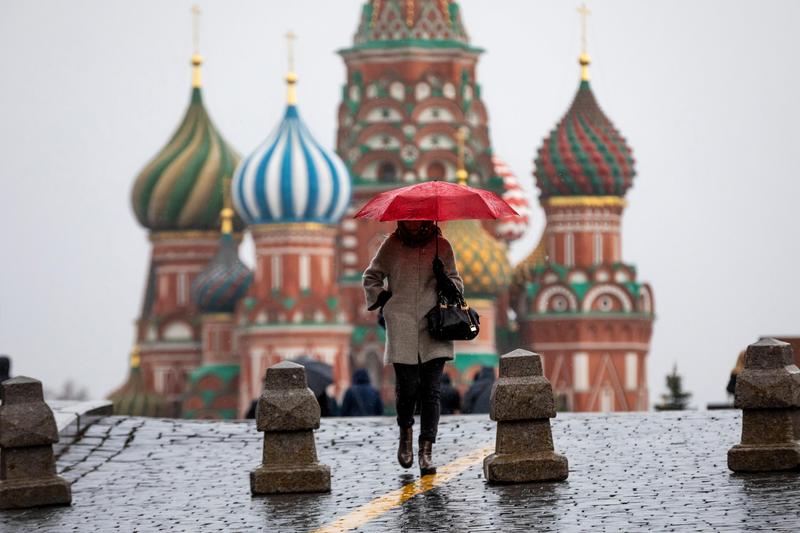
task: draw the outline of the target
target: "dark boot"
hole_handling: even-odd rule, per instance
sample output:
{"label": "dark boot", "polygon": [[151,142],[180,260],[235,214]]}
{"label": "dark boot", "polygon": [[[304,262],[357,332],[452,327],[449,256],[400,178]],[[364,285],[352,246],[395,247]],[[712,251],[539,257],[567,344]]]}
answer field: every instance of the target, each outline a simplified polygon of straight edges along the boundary
{"label": "dark boot", "polygon": [[400,428],[400,436],[397,456],[399,464],[404,468],[410,468],[413,464],[413,430],[411,426],[407,428]]}
{"label": "dark boot", "polygon": [[437,470],[432,461],[432,447],[433,443],[429,441],[420,441],[420,448],[418,454],[418,459],[420,468],[420,472],[422,476],[431,474],[435,474]]}

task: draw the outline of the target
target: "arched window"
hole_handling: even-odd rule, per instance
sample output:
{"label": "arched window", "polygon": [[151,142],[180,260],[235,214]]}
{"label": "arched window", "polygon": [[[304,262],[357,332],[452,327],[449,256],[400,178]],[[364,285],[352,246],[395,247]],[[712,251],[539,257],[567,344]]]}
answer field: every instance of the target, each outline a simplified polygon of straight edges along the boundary
{"label": "arched window", "polygon": [[378,175],[380,183],[381,182],[387,183],[396,181],[397,177],[397,172],[396,168],[394,164],[390,162],[384,162],[380,165]]}
{"label": "arched window", "polygon": [[430,180],[434,180],[439,181],[445,179],[445,169],[444,165],[440,162],[433,162],[427,166],[427,178]]}

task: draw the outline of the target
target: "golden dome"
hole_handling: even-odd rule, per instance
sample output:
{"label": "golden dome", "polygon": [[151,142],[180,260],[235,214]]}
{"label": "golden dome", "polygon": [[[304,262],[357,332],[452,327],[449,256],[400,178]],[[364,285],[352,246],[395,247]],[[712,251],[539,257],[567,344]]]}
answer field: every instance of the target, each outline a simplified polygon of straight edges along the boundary
{"label": "golden dome", "polygon": [[537,245],[526,258],[516,265],[513,272],[513,284],[520,285],[533,280],[534,269],[547,263],[547,252],[545,243],[544,232],[543,232]]}
{"label": "golden dome", "polygon": [[464,282],[465,288],[465,297],[494,297],[507,288],[511,279],[512,270],[507,256],[506,247],[487,232],[478,220],[459,220],[444,223],[442,227],[443,233],[453,248],[458,270]]}

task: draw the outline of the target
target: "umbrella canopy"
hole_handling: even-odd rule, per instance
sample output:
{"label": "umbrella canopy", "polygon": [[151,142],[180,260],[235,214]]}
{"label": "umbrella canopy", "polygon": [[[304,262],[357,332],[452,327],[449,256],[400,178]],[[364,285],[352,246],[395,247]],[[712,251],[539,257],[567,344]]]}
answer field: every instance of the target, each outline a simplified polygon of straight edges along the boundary
{"label": "umbrella canopy", "polygon": [[380,193],[368,202],[355,214],[353,218],[367,218],[382,221],[411,220],[427,220],[440,221],[466,219],[492,219],[518,215],[514,209],[493,192],[445,181],[429,181]]}
{"label": "umbrella canopy", "polygon": [[305,368],[307,380],[309,388],[313,391],[316,396],[320,396],[325,390],[327,386],[333,383],[333,369],[331,365],[315,360],[308,356],[301,356],[292,360],[294,362],[301,365]]}

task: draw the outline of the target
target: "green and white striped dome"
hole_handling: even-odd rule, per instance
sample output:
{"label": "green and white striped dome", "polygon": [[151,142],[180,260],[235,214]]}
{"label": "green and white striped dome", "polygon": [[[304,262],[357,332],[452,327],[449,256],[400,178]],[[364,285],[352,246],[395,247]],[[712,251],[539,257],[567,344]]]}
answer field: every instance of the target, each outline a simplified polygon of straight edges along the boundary
{"label": "green and white striped dome", "polygon": [[[219,214],[223,206],[223,183],[231,177],[240,157],[215,128],[203,104],[201,88],[195,85],[192,90],[190,104],[182,122],[168,143],[147,165],[136,178],[132,193],[133,208],[139,223],[152,231],[216,230],[219,226]],[[234,225],[238,230],[243,225],[237,218]]]}

